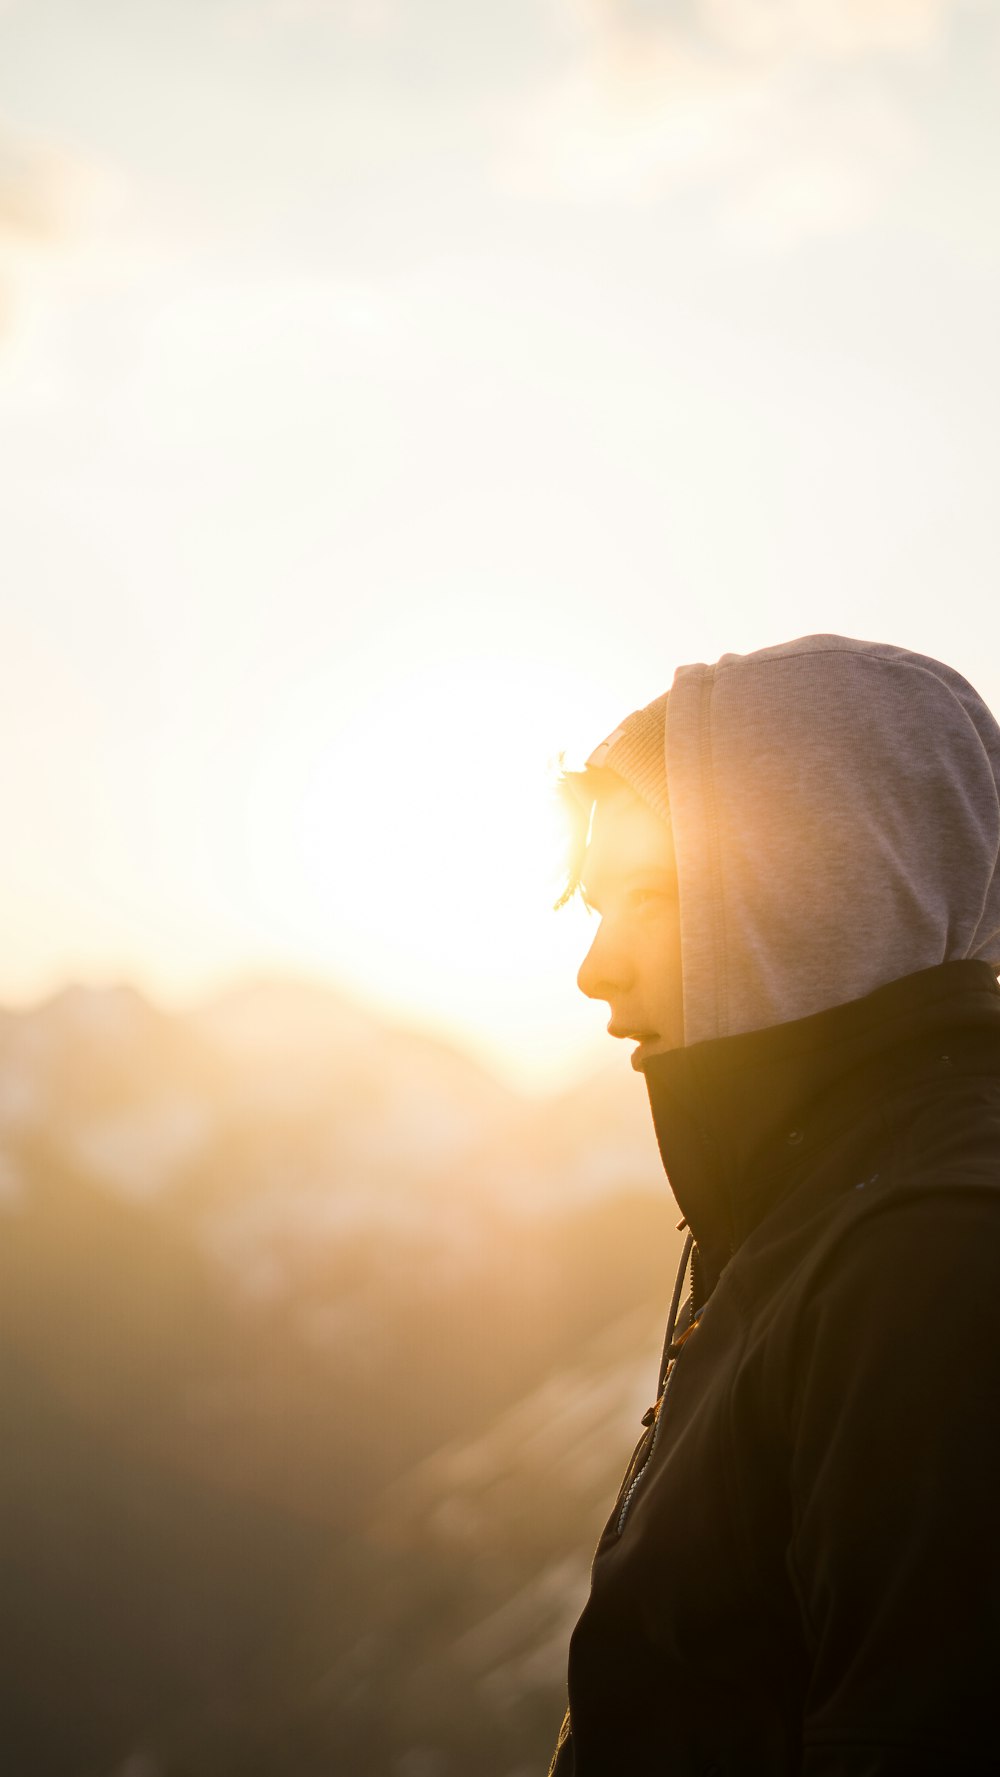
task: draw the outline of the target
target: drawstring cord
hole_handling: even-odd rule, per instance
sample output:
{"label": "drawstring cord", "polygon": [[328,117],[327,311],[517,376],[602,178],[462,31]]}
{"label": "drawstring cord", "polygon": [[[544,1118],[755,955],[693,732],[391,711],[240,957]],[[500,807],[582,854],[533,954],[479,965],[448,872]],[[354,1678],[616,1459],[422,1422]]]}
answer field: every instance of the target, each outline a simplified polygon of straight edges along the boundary
{"label": "drawstring cord", "polygon": [[675,1333],[684,1281],[694,1243],[693,1234],[688,1230],[678,1268],[667,1322],[667,1326],[658,1375],[658,1396],[662,1394],[667,1366],[671,1359],[677,1353],[673,1350]]}
{"label": "drawstring cord", "polygon": [[641,1424],[646,1427],[653,1423],[663,1396],[666,1380],[666,1372],[670,1362],[695,1326],[694,1321],[675,1343],[674,1339],[684,1281],[694,1243],[692,1234],[688,1232],[679,1263],[667,1321],[666,1333],[658,1373],[657,1400],[642,1417]]}

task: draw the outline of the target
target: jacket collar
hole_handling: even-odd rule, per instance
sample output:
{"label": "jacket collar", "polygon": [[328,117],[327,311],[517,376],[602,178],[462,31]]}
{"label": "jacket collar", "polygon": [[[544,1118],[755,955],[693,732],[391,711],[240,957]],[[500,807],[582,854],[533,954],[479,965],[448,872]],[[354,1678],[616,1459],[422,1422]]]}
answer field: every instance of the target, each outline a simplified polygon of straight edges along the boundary
{"label": "jacket collar", "polygon": [[841,1130],[854,1125],[921,1067],[980,1048],[992,1032],[1000,1070],[1000,989],[993,966],[980,960],[945,963],[898,979],[868,995],[807,1018],[654,1056],[643,1064],[658,1145],[671,1187],[712,1277],[807,1167],[817,1152]]}

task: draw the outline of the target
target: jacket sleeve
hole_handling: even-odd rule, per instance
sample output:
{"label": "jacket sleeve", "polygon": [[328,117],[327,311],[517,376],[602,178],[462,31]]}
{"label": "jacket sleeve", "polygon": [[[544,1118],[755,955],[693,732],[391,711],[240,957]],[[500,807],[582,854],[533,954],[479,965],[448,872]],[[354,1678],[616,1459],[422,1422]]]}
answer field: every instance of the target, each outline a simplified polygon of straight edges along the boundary
{"label": "jacket sleeve", "polygon": [[887,1204],[859,1221],[825,1264],[798,1325],[792,1414],[790,1571],[801,1611],[810,1672],[803,1726],[803,1777],[979,1777],[1000,1767],[1000,1192],[958,1187]]}

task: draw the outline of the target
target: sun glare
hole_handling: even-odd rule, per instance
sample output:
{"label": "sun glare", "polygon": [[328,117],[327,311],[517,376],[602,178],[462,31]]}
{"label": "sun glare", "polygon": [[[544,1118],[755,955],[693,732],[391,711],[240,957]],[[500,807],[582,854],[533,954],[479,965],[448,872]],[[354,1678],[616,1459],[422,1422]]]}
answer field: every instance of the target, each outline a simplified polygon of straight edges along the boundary
{"label": "sun glare", "polygon": [[580,942],[573,919],[552,916],[565,856],[565,832],[554,787],[560,746],[593,731],[594,688],[541,666],[484,654],[430,664],[385,684],[342,722],[318,686],[261,735],[258,756],[249,763],[246,840],[256,922],[296,957],[374,994],[388,1009],[449,1031],[463,1030],[498,1057],[521,1037],[525,1066],[545,1067],[547,1050],[574,1025],[575,969]]}

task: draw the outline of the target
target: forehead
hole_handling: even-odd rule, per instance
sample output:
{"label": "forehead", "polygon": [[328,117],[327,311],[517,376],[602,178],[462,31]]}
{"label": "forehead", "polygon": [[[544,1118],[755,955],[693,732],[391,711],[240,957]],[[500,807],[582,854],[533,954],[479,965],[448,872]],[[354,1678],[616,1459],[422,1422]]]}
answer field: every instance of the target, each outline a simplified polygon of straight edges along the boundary
{"label": "forehead", "polygon": [[621,788],[598,798],[594,805],[589,838],[584,856],[581,878],[588,897],[599,900],[608,889],[636,874],[654,871],[674,873],[676,868],[672,829],[629,786],[622,784]]}

